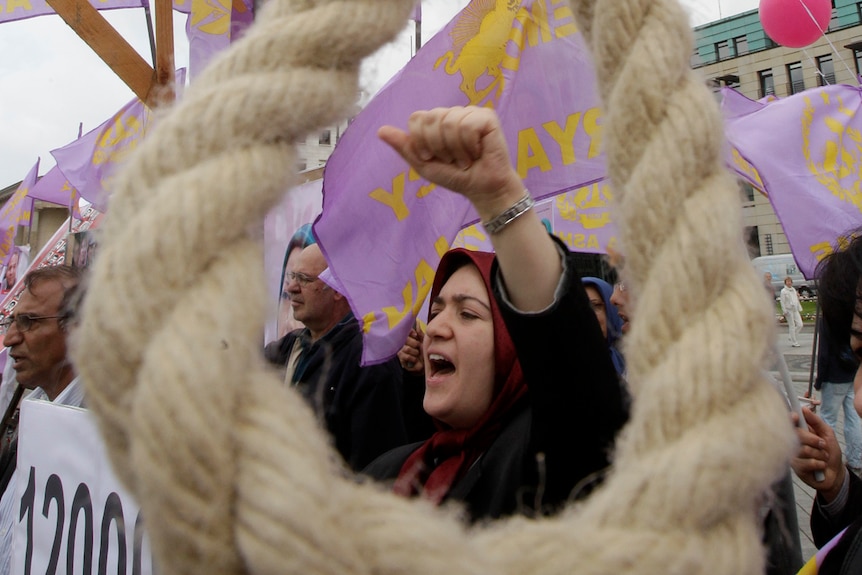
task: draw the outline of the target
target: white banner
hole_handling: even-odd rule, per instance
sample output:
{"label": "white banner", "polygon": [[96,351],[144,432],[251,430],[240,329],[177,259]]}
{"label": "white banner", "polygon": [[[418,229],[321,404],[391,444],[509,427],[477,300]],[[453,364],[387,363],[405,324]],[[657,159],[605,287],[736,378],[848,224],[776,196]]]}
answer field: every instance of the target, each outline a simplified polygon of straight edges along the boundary
{"label": "white banner", "polygon": [[151,553],[137,504],[119,482],[112,471],[94,421],[85,410],[38,401],[27,400],[22,403],[19,434],[17,500],[12,573],[24,574],[49,573],[81,573],[147,575],[152,573]]}

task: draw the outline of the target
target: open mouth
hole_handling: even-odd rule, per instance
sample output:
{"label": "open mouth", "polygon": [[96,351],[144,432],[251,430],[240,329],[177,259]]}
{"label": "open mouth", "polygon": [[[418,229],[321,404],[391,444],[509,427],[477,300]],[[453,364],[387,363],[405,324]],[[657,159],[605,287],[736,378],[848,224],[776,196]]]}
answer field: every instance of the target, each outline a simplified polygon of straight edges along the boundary
{"label": "open mouth", "polygon": [[629,321],[628,317],[623,314],[619,314],[620,319],[622,320],[622,324],[621,328],[623,332],[627,331],[629,326]]}
{"label": "open mouth", "polygon": [[432,376],[441,375],[447,375],[452,373],[456,370],[454,364],[445,357],[436,353],[429,353],[428,360],[430,369]]}

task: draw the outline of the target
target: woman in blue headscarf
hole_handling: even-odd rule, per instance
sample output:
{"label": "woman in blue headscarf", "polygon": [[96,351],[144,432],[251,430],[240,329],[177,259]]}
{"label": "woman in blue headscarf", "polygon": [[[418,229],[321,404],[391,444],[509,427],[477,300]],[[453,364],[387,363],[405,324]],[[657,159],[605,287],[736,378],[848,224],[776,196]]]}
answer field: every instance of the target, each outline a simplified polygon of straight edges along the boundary
{"label": "woman in blue headscarf", "polygon": [[611,303],[610,299],[614,288],[607,282],[601,279],[587,276],[582,278],[591,305],[596,314],[603,332],[607,340],[613,363],[618,374],[622,376],[625,370],[625,360],[618,347],[618,341],[622,334],[623,321],[618,314],[616,307]]}

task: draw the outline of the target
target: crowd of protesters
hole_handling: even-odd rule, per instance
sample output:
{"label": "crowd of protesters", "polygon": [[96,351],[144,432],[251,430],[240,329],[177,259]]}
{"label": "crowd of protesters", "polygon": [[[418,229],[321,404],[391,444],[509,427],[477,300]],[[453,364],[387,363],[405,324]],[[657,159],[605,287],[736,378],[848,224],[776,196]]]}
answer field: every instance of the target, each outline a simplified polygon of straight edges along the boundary
{"label": "crowd of protesters", "polygon": [[[397,357],[402,371],[401,414],[415,441],[380,454],[359,473],[388,483],[397,494],[441,502],[462,501],[466,520],[480,521],[517,513],[534,514],[553,513],[565,502],[587,494],[610,464],[615,436],[625,422],[629,406],[625,382],[625,360],[619,343],[631,324],[629,295],[623,282],[609,284],[598,278],[578,278],[564,246],[550,237],[531,209],[532,201],[511,166],[492,111],[472,109],[449,109],[413,114],[407,132],[386,126],[379,133],[421,176],[466,196],[480,215],[494,247],[494,255],[455,249],[444,256],[434,278],[426,329],[414,327]],[[862,515],[860,481],[846,464],[830,427],[806,410],[807,430],[800,429],[800,450],[792,469],[819,492],[812,513],[812,529],[819,545],[837,541],[820,573],[860,572],[829,569],[831,565],[855,560]],[[789,474],[775,485],[776,498],[766,510],[764,541],[769,553],[768,573],[793,573],[800,566],[798,533],[788,535],[781,511],[795,511]],[[580,366],[563,381],[553,367],[562,356]],[[833,330],[852,345],[862,341],[862,326],[855,333],[846,326]],[[841,298],[853,300],[862,275],[862,266]],[[843,306],[843,322],[859,319],[853,306]],[[784,313],[798,312],[788,294]],[[814,479],[814,470],[826,471],[825,480]],[[824,283],[837,283],[824,271]],[[424,385],[409,382],[424,375]],[[853,352],[862,356],[862,343]],[[834,274],[845,280],[849,272]]]}
{"label": "crowd of protesters", "polygon": [[[491,253],[454,249],[442,256],[431,289],[428,317],[414,326],[396,357],[377,365],[361,366],[362,330],[345,297],[321,277],[328,265],[308,226],[301,229],[292,240],[282,265],[278,336],[263,352],[287,385],[303,396],[356,480],[375,480],[401,496],[460,503],[466,522],[480,522],[515,514],[534,516],[555,513],[568,501],[589,495],[612,463],[615,437],[627,420],[632,401],[627,389],[623,339],[633,318],[625,282],[579,276],[573,254],[549,232],[534,211],[532,198],[511,163],[498,118],[491,109],[468,107],[415,112],[405,131],[386,125],[377,134],[423,177],[467,198],[478,213],[495,251]],[[74,323],[73,293],[80,282],[81,270],[67,266],[28,272],[18,306],[1,324],[19,389],[35,390],[36,396],[65,405],[84,405],[80,382],[66,356],[66,338]],[[857,440],[847,442],[853,453],[843,456],[831,425],[807,409],[792,470],[818,493],[810,516],[816,544],[828,551],[817,573],[862,573],[862,495]],[[858,238],[822,262],[818,275],[825,325],[822,363],[830,346],[841,351],[841,376],[822,375],[823,386],[841,386],[841,398],[855,397],[855,410],[862,413],[858,367],[862,349],[862,242]],[[11,534],[0,538],[0,575],[10,572],[12,502],[16,480],[16,409],[20,391],[5,411],[0,434],[0,534]],[[781,298],[784,315],[799,315],[798,298],[789,292]],[[771,555],[786,553],[787,544],[767,541]],[[795,573],[796,559],[769,573]],[[798,321],[789,322],[791,345],[797,346]],[[560,374],[560,359],[578,368]],[[848,437],[859,438],[862,429],[850,429]],[[845,416],[845,424],[858,425],[858,418]]]}
{"label": "crowd of protesters", "polygon": [[[306,325],[267,347],[267,357],[283,371],[286,380],[299,387],[334,438],[335,445],[353,469],[367,477],[390,482],[396,494],[424,497],[438,503],[455,500],[465,503],[465,515],[471,522],[518,513],[553,513],[570,498],[585,495],[609,465],[615,436],[627,419],[620,377],[625,365],[617,346],[623,324],[610,301],[612,286],[597,278],[581,281],[568,250],[550,236],[532,208],[532,201],[510,161],[496,116],[491,110],[457,108],[413,114],[407,133],[387,126],[379,134],[422,176],[470,199],[485,223],[495,254],[453,249],[442,258],[433,283],[426,329],[414,328],[395,361],[397,374],[387,364],[358,367],[361,333],[342,295],[319,279],[326,264],[316,245],[305,249],[285,284],[295,318]],[[351,354],[336,345],[318,345],[348,328],[354,341]],[[582,367],[575,378],[561,377],[556,365],[562,356]],[[309,374],[304,366],[314,356],[328,357],[329,366]],[[401,441],[397,449],[389,449],[371,429],[387,429],[387,438]],[[316,309],[327,321],[315,326],[311,307],[321,296],[327,299]],[[314,266],[301,267],[307,250],[317,255]],[[376,456],[371,461],[351,457],[356,448]],[[346,427],[339,419],[357,424],[342,440]],[[345,358],[351,362],[349,378],[342,375]],[[451,145],[453,141],[473,141],[475,146]],[[574,405],[583,415],[571,417]],[[572,446],[577,445],[578,457],[571,457]],[[332,409],[338,397],[347,398]]]}

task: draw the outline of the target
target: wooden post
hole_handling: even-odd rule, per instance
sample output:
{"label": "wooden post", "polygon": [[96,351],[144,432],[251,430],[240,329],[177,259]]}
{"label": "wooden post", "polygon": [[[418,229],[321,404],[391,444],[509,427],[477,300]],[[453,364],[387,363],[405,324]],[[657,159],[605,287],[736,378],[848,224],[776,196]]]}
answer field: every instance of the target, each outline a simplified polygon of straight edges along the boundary
{"label": "wooden post", "polygon": [[147,102],[156,79],[155,71],[87,0],[45,0],[64,20],[129,87],[142,101]]}
{"label": "wooden post", "polygon": [[156,69],[156,83],[167,88],[164,92],[159,94],[159,101],[173,101],[175,96],[174,87],[174,49],[172,0],[155,0],[156,51],[155,63]]}

